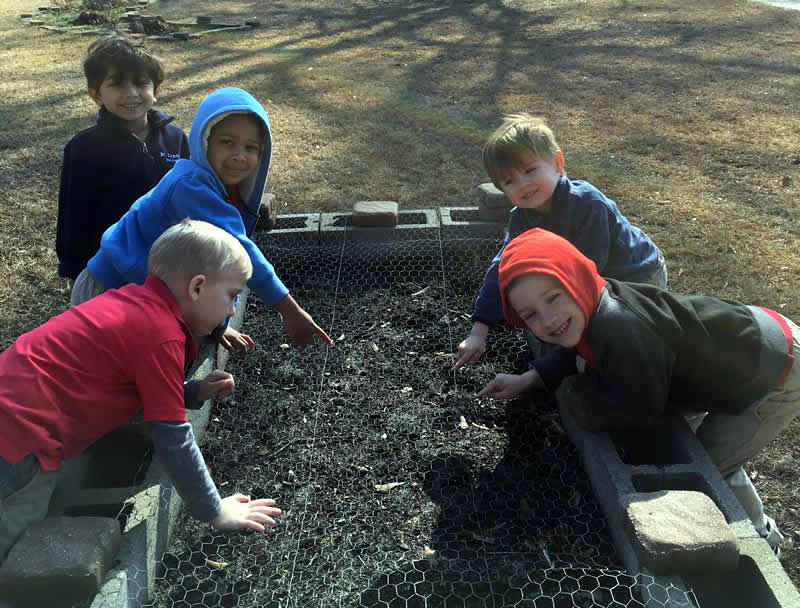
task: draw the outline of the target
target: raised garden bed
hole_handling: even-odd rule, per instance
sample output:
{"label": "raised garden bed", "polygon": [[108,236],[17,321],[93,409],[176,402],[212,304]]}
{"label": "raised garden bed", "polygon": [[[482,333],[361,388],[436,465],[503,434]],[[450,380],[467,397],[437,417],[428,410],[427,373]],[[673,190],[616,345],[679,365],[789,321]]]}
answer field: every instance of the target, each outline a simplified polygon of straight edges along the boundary
{"label": "raised garden bed", "polygon": [[216,404],[202,448],[213,475],[224,494],[240,491],[256,497],[274,497],[285,514],[279,526],[263,534],[219,535],[187,518],[178,523],[172,545],[159,567],[153,606],[176,608],[195,606],[550,606],[631,606],[641,594],[667,602],[669,591],[620,572],[603,514],[594,498],[576,452],[559,423],[555,405],[542,396],[509,404],[477,400],[473,394],[498,371],[515,369],[523,362],[524,340],[513,330],[496,331],[483,362],[464,373],[452,373],[453,352],[470,327],[469,313],[483,270],[500,242],[495,239],[469,239],[444,243],[433,240],[374,245],[361,242],[290,248],[276,246],[268,235],[261,243],[298,300],[328,330],[336,342],[335,347],[290,348],[280,320],[250,295],[243,328],[257,340],[257,349],[244,361],[230,361],[227,368],[237,377],[237,393],[226,402]]}

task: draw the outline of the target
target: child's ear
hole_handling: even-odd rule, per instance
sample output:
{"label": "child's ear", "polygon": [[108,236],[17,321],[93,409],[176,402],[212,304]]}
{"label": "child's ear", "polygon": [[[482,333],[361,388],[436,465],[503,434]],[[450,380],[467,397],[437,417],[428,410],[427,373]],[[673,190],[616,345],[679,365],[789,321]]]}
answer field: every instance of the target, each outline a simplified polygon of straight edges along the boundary
{"label": "child's ear", "polygon": [[103,102],[98,89],[88,88],[88,94],[93,101],[99,106],[97,107],[103,107]]}
{"label": "child's ear", "polygon": [[563,153],[557,150],[555,158],[555,165],[559,173],[564,174],[565,164]]}
{"label": "child's ear", "polygon": [[188,296],[192,301],[197,301],[200,297],[202,290],[208,285],[208,280],[206,276],[202,274],[197,274],[192,277],[187,284]]}
{"label": "child's ear", "polygon": [[160,94],[161,84],[158,84],[154,86],[154,90],[153,94],[154,98],[154,104],[157,100],[157,98]]}

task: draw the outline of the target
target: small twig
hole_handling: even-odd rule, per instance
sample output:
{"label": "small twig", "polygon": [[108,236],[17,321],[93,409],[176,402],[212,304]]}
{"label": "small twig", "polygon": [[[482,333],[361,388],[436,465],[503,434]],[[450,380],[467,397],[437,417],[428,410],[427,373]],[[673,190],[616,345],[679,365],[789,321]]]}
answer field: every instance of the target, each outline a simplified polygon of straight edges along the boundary
{"label": "small twig", "polygon": [[305,442],[312,441],[312,438],[295,438],[287,441],[279,448],[270,454],[271,458],[283,451],[291,445],[296,442]]}
{"label": "small twig", "polygon": [[411,297],[414,298],[422,295],[428,292],[431,286],[427,286],[422,289],[411,294]]}

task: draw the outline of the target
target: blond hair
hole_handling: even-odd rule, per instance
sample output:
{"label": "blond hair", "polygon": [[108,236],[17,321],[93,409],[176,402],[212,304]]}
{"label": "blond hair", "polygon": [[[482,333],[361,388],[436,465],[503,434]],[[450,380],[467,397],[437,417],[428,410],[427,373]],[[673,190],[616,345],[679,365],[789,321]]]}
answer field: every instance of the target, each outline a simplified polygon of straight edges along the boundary
{"label": "blond hair", "polygon": [[163,280],[174,279],[188,279],[199,274],[206,275],[211,282],[232,278],[248,280],[252,274],[252,263],[247,252],[239,241],[231,234],[207,222],[187,218],[166,230],[155,242],[151,248],[148,258],[148,273]]}
{"label": "blond hair", "polygon": [[548,161],[555,161],[557,153],[561,151],[552,131],[542,118],[526,113],[504,114],[503,122],[488,139],[482,150],[482,158],[485,169],[495,186],[501,189],[502,177],[506,170],[520,166],[524,156],[531,155],[535,158]]}

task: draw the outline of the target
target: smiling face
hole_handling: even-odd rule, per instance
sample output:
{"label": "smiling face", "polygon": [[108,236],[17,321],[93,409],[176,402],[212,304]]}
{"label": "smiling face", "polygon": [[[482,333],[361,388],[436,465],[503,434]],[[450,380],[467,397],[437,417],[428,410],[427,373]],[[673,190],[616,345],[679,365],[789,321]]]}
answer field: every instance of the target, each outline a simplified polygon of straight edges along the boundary
{"label": "smiling face", "polygon": [[110,70],[97,89],[89,89],[89,94],[98,106],[103,107],[127,123],[131,131],[138,132],[147,126],[147,114],[152,108],[160,87],[154,85],[152,78],[145,74],[124,74],[115,70]]}
{"label": "smiling face", "polygon": [[212,128],[208,141],[207,157],[210,165],[225,186],[236,185],[253,174],[258,165],[262,141],[262,130],[256,117],[249,114],[235,114],[226,118]]}
{"label": "smiling face", "polygon": [[563,155],[559,150],[553,161],[540,159],[529,153],[520,157],[518,166],[503,170],[500,179],[500,185],[504,193],[512,202],[515,206],[543,213],[549,212],[552,206],[552,197],[558,182],[564,170],[564,160]]}
{"label": "smiling face", "polygon": [[586,326],[584,315],[576,301],[559,281],[551,275],[535,273],[524,275],[513,282],[507,293],[508,303],[526,325],[540,340],[573,349],[578,343]]}

